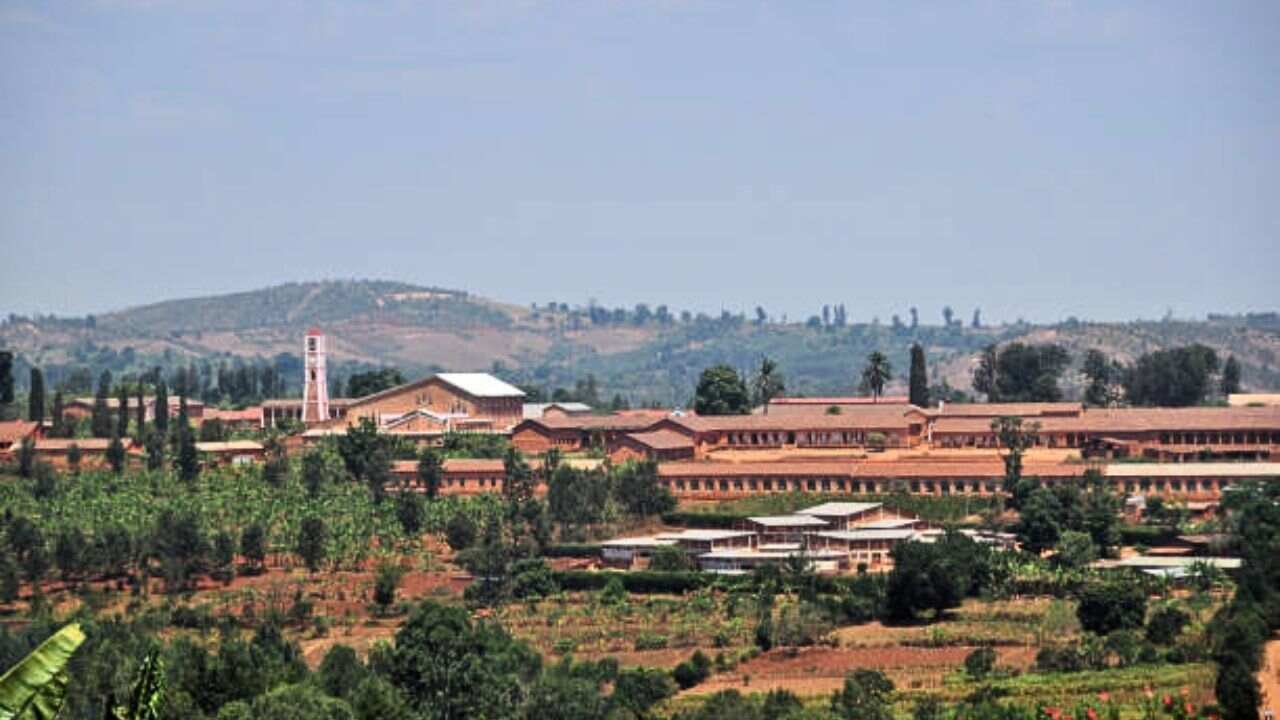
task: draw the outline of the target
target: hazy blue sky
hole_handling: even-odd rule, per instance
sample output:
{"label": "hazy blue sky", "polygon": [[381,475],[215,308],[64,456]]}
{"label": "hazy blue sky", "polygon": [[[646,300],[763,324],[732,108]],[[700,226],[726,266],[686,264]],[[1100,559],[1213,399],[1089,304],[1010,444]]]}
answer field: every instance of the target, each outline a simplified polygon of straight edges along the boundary
{"label": "hazy blue sky", "polygon": [[745,2],[321,2],[177,0],[0,1],[0,311],[77,313],[304,279],[372,276],[455,287],[514,302],[655,302],[704,310],[765,308],[802,319],[824,302],[846,302],[852,319],[886,318],[914,303],[931,322],[948,302],[966,319],[976,304],[992,319],[1120,318],[1277,308],[1280,261],[1280,2],[749,3]]}

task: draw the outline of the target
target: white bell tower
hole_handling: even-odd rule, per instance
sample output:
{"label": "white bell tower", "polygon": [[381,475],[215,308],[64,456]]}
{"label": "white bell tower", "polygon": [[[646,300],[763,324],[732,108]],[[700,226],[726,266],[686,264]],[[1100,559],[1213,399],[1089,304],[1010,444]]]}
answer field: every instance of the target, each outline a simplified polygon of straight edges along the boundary
{"label": "white bell tower", "polygon": [[304,390],[302,412],[302,420],[304,424],[312,424],[329,420],[329,401],[326,368],[326,337],[318,328],[311,328],[306,332],[304,348]]}

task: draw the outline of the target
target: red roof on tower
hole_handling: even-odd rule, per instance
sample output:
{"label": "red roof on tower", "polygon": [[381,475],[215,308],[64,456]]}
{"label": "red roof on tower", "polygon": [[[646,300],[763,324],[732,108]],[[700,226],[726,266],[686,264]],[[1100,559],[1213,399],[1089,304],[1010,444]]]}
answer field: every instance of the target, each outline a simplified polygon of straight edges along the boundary
{"label": "red roof on tower", "polygon": [[324,334],[318,327],[312,327],[307,330],[306,335],[309,336],[320,336]]}

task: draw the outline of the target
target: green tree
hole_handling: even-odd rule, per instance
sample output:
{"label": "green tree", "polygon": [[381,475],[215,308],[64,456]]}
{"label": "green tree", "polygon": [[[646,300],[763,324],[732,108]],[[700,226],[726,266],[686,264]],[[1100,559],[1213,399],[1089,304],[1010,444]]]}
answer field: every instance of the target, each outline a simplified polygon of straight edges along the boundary
{"label": "green tree", "polygon": [[162,440],[167,438],[169,429],[169,409],[167,385],[159,373],[158,367],[154,372],[155,381],[154,418],[155,429]]}
{"label": "green tree", "polygon": [[992,647],[986,646],[974,650],[965,657],[964,664],[966,674],[976,680],[982,680],[988,676],[994,668],[997,657],[996,651]]}
{"label": "green tree", "polygon": [[892,367],[885,355],[877,350],[868,355],[866,364],[861,374],[861,385],[867,389],[877,401],[882,394],[885,386],[892,376]]}
{"label": "green tree", "polygon": [[1221,376],[1220,387],[1222,394],[1225,396],[1241,392],[1241,365],[1234,355],[1229,355],[1223,365]]}
{"label": "green tree", "polygon": [[177,439],[177,447],[174,459],[174,467],[181,479],[185,482],[192,482],[199,476],[200,470],[199,456],[195,445],[195,441],[188,415],[188,408],[185,395],[181,395],[176,427]]}
{"label": "green tree", "polygon": [[1062,565],[1072,568],[1082,568],[1093,562],[1097,557],[1097,549],[1088,533],[1072,530],[1062,532],[1055,548],[1056,552],[1054,558]]}
{"label": "green tree", "polygon": [[1005,468],[1003,483],[1003,492],[1014,499],[1014,508],[1018,505],[1015,493],[1022,478],[1022,459],[1027,449],[1035,445],[1040,426],[1038,422],[1025,423],[1021,417],[1003,416],[992,420],[991,427],[1001,446],[1005,451],[1002,456]]}
{"label": "green tree", "polygon": [[418,462],[417,471],[418,482],[424,488],[428,499],[435,500],[438,496],[442,482],[443,464],[439,451],[429,448],[423,450]]}
{"label": "green tree", "polygon": [[907,542],[896,545],[891,551],[894,565],[887,582],[885,591],[886,611],[888,619],[901,622],[914,620],[918,613],[931,610],[938,616],[944,611],[959,606],[964,595],[958,576],[945,561],[936,545],[917,542]]}
{"label": "green tree", "polygon": [[252,523],[243,529],[240,541],[240,553],[250,564],[251,569],[256,572],[261,572],[264,566],[267,552],[266,535],[264,528],[259,523]]}
{"label": "green tree", "polygon": [[426,513],[421,496],[417,493],[408,489],[402,489],[396,496],[396,516],[407,537],[414,538],[421,534],[426,518]]}
{"label": "green tree", "polygon": [[327,651],[317,671],[320,685],[330,696],[347,699],[363,681],[368,676],[368,672],[356,653],[351,647],[343,644],[336,644]]}
{"label": "green tree", "polygon": [[13,352],[5,350],[0,350],[0,420],[6,420],[10,418],[10,406],[14,403]]}
{"label": "green tree", "polygon": [[745,384],[737,372],[729,365],[720,364],[707,368],[702,372],[695,391],[694,408],[698,415],[724,415],[747,414],[751,408],[750,397]]}
{"label": "green tree", "polygon": [[521,642],[514,640],[498,625],[485,623],[473,625],[465,609],[458,607],[447,607],[428,600],[417,607],[396,633],[394,647],[387,661],[387,675],[405,694],[411,706],[426,720],[445,720],[457,718],[516,718],[523,690],[538,675],[539,661],[537,654]]}
{"label": "green tree", "polygon": [[616,680],[613,694],[610,699],[610,705],[616,709],[630,712],[634,717],[647,717],[648,710],[658,703],[675,694],[676,686],[669,674],[661,670],[638,667],[621,671]]}
{"label": "green tree", "polygon": [[776,362],[767,357],[762,357],[759,367],[752,380],[755,403],[762,406],[767,415],[769,402],[776,397],[782,396],[785,392],[785,380]]}
{"label": "green tree", "polygon": [[390,476],[391,457],[386,438],[380,435],[372,419],[365,417],[357,424],[348,428],[346,433],[337,439],[337,449],[350,476],[355,480],[369,485],[374,501],[380,503],[385,494],[385,486]]}
{"label": "green tree", "polygon": [[112,377],[110,371],[104,369],[99,378],[91,415],[91,432],[94,437],[103,438],[111,437],[113,425],[108,402],[112,381]]}
{"label": "green tree", "polygon": [[1085,584],[1078,593],[1077,616],[1083,629],[1101,635],[1106,635],[1116,630],[1141,629],[1145,617],[1147,597],[1140,583],[1113,580],[1105,582],[1094,582]]}
{"label": "green tree", "polygon": [[979,357],[978,362],[972,372],[972,386],[974,391],[986,395],[988,402],[997,402],[1001,400],[998,381],[999,372],[998,351],[997,345],[992,344],[985,347]]}
{"label": "green tree", "polygon": [[116,435],[112,437],[106,451],[106,458],[113,473],[118,474],[122,473],[125,465],[126,455],[126,450],[120,437]]}
{"label": "green tree", "polygon": [[389,608],[395,601],[396,593],[404,573],[398,565],[390,562],[379,563],[375,577],[373,599],[378,608],[380,614],[386,615]]}
{"label": "green tree", "polygon": [[146,424],[146,406],[144,394],[144,385],[141,379],[135,385],[135,429],[136,437],[140,438],[144,436]]}
{"label": "green tree", "polygon": [[1024,550],[1038,554],[1052,548],[1058,543],[1062,530],[1059,520],[1063,513],[1063,508],[1057,497],[1051,490],[1044,488],[1037,488],[1029,494],[1019,510],[1020,518],[1016,528],[1018,538]]}
{"label": "green tree", "polygon": [[295,551],[304,562],[310,572],[316,572],[327,555],[328,535],[328,529],[326,523],[320,517],[310,516],[303,519],[299,527],[298,536],[295,547]]}
{"label": "green tree", "polygon": [[1133,405],[1146,406],[1177,407],[1197,405],[1203,402],[1211,389],[1213,375],[1218,369],[1219,360],[1215,351],[1203,345],[1195,344],[1190,346],[1153,351],[1140,356],[1126,375],[1125,382],[1126,397]]}
{"label": "green tree", "polygon": [[648,460],[624,464],[616,474],[616,494],[618,502],[626,513],[639,517],[647,517],[671,511],[675,508],[676,502],[670,491],[658,482],[658,466],[656,462]]}
{"label": "green tree", "polygon": [[39,368],[33,366],[30,370],[30,379],[28,397],[28,420],[38,423],[43,423],[45,416],[45,390],[43,374]]}
{"label": "green tree", "polygon": [[1082,371],[1087,380],[1084,396],[1085,405],[1099,407],[1105,407],[1113,404],[1115,397],[1114,386],[1120,375],[1119,368],[1098,349],[1089,349],[1085,355],[1082,366]]}
{"label": "green tree", "polygon": [[33,436],[29,435],[22,438],[20,442],[17,454],[18,466],[18,475],[23,478],[29,478],[33,476],[35,465],[35,441]]}
{"label": "green tree", "polygon": [[117,388],[117,419],[115,427],[115,433],[120,437],[127,437],[129,433],[129,417],[128,388],[122,381]]}
{"label": "green tree", "polygon": [[64,401],[61,390],[56,390],[54,396],[51,422],[50,437],[63,438],[71,436],[67,426],[67,421],[65,416]]}
{"label": "green tree", "polygon": [[404,384],[406,380],[400,370],[393,367],[353,374],[347,380],[346,398],[360,398],[370,395]]}
{"label": "green tree", "polygon": [[1120,543],[1120,520],[1122,500],[1112,489],[1106,479],[1097,468],[1089,468],[1084,474],[1085,492],[1083,498],[1083,525],[1081,529],[1088,533],[1100,556],[1109,557],[1113,555]]}
{"label": "green tree", "polygon": [[478,531],[474,522],[470,516],[464,512],[457,512],[446,522],[445,535],[446,541],[450,548],[456,552],[469,548],[475,543]]}
{"label": "green tree", "polygon": [[893,716],[891,698],[894,688],[893,684],[881,671],[861,669],[847,675],[842,689],[832,696],[831,707],[833,714],[842,720],[892,720]]}
{"label": "green tree", "polygon": [[927,407],[930,401],[927,371],[926,358],[923,347],[918,342],[911,345],[910,354],[909,387],[909,397],[910,403],[919,407]]}
{"label": "green tree", "polygon": [[143,439],[146,458],[146,466],[148,470],[153,471],[159,470],[165,466],[165,444],[164,439],[157,427],[153,425],[147,428]]}
{"label": "green tree", "polygon": [[312,448],[303,453],[301,464],[302,482],[310,497],[317,497],[325,483],[328,473],[328,469],[324,451],[319,448]]}

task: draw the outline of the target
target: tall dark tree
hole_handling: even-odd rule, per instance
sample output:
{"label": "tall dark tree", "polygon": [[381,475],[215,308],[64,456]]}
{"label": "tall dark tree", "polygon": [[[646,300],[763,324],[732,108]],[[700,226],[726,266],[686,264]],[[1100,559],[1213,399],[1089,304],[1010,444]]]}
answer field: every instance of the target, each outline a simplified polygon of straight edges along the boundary
{"label": "tall dark tree", "polygon": [[1087,384],[1084,396],[1084,400],[1087,405],[1101,407],[1110,406],[1112,399],[1112,387],[1116,378],[1113,364],[1100,350],[1090,349],[1086,352],[1083,362],[1082,371],[1087,380]]}
{"label": "tall dark tree", "polygon": [[1062,392],[1057,383],[1069,364],[1070,358],[1066,350],[1059,346],[1050,344],[1036,345],[1014,342],[1000,350],[997,361],[998,368],[995,379],[999,400],[1006,402],[1055,402],[1062,399]]}
{"label": "tall dark tree", "polygon": [[877,350],[868,355],[866,364],[861,374],[861,385],[872,394],[873,399],[877,401],[882,394],[885,386],[892,376],[892,367],[884,354]]}
{"label": "tall dark tree", "polygon": [[746,414],[750,412],[750,397],[746,385],[737,372],[731,366],[720,364],[708,368],[701,374],[695,393],[694,409],[700,415],[723,415]]}
{"label": "tall dark tree", "polygon": [[0,349],[0,419],[6,419],[5,412],[8,406],[14,402],[13,352]]}
{"label": "tall dark tree", "polygon": [[99,377],[97,389],[95,395],[91,418],[91,432],[94,437],[105,438],[111,437],[113,433],[113,419],[110,412],[108,400],[112,383],[112,377],[110,371],[104,370]]}
{"label": "tall dark tree", "polygon": [[423,487],[428,498],[433,500],[438,496],[441,484],[443,463],[438,451],[428,448],[423,451],[420,457],[417,469],[418,482]]}
{"label": "tall dark tree", "polygon": [[942,311],[944,322],[944,326],[951,327],[954,322],[954,310],[949,306],[944,306]]}
{"label": "tall dark tree", "polygon": [[193,481],[198,477],[200,470],[200,464],[193,431],[189,420],[186,396],[180,396],[178,416],[175,431],[177,438],[176,454],[174,458],[174,466],[182,480],[189,482]]}
{"label": "tall dark tree", "polygon": [[130,417],[129,408],[129,398],[128,387],[122,382],[119,386],[117,391],[118,413],[115,428],[115,434],[120,437],[127,437],[128,433]]}
{"label": "tall dark tree", "polygon": [[997,418],[991,422],[992,431],[998,438],[1000,445],[1005,451],[1002,457],[1005,465],[1004,492],[1016,499],[1014,505],[1016,508],[1017,491],[1022,478],[1022,459],[1027,448],[1032,447],[1035,443],[1040,426],[1038,422],[1024,422],[1023,418],[1010,416]]}
{"label": "tall dark tree", "polygon": [[927,372],[926,357],[922,346],[918,343],[913,343],[910,350],[909,393],[910,403],[919,407],[927,407],[930,401]]}
{"label": "tall dark tree", "polygon": [[136,395],[135,400],[136,404],[135,411],[136,437],[142,437],[144,431],[146,419],[146,409],[144,395],[144,384],[140,378],[136,386]]}
{"label": "tall dark tree", "polygon": [[978,365],[972,370],[972,386],[974,390],[987,396],[988,402],[1000,402],[998,383],[998,351],[995,343],[985,347],[979,357]]}
{"label": "tall dark tree", "polygon": [[169,428],[168,396],[167,385],[157,369],[155,376],[155,382],[156,386],[154,402],[154,422],[156,430],[162,439],[167,437]]}
{"label": "tall dark tree", "polygon": [[1220,384],[1222,394],[1225,396],[1241,392],[1241,368],[1240,364],[1234,355],[1229,355],[1223,365]]}
{"label": "tall dark tree", "polygon": [[982,327],[981,314],[981,308],[975,308],[972,319],[971,324],[971,328],[977,329]]}
{"label": "tall dark tree", "polygon": [[759,368],[752,380],[755,402],[763,406],[766,415],[768,411],[768,404],[774,398],[785,394],[785,380],[776,362],[767,357],[762,357]]}
{"label": "tall dark tree", "polygon": [[52,409],[52,421],[51,436],[57,438],[61,438],[70,436],[66,424],[63,396],[61,390],[56,390],[54,397]]}
{"label": "tall dark tree", "polygon": [[917,329],[919,324],[919,317],[918,308],[913,306],[909,309],[910,319],[910,329],[913,330]]}
{"label": "tall dark tree", "polygon": [[106,457],[111,468],[114,473],[119,474],[123,471],[126,458],[126,450],[120,437],[116,434],[111,440],[106,451]]}
{"label": "tall dark tree", "polygon": [[45,417],[45,390],[43,374],[39,368],[34,367],[30,368],[30,384],[28,398],[28,420],[42,424]]}

